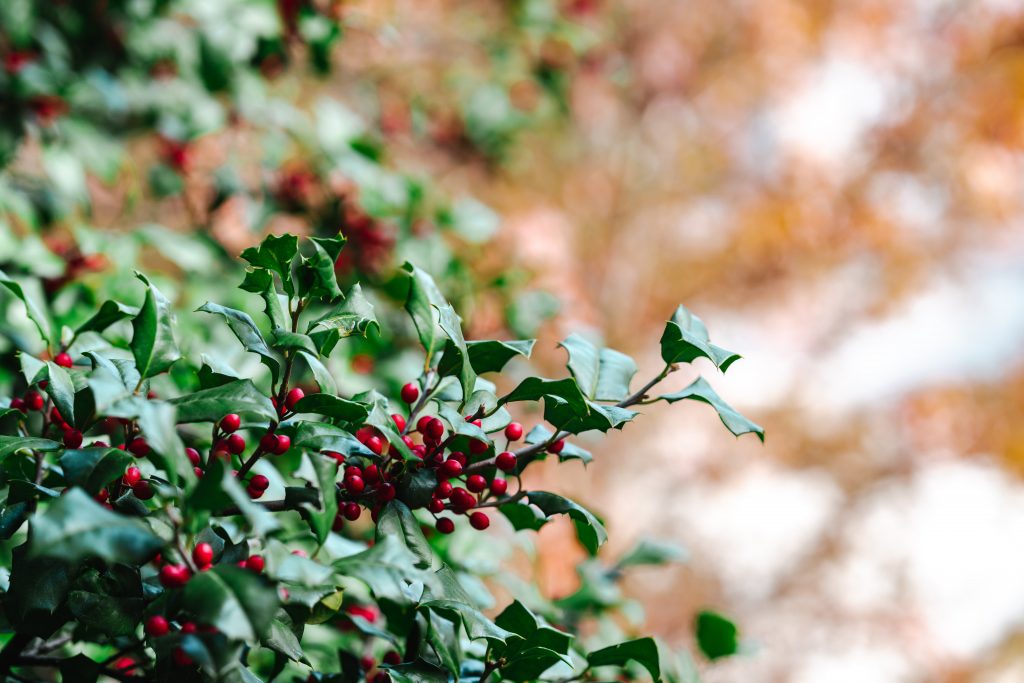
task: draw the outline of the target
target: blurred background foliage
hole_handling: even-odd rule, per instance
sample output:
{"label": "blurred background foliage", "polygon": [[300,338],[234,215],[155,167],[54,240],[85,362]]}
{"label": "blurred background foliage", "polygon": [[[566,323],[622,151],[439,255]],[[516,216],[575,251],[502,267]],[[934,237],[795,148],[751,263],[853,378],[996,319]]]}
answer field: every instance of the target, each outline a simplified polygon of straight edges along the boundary
{"label": "blurred background foliage", "polygon": [[[160,271],[183,311],[194,307],[211,282],[238,279],[226,258],[270,230],[347,233],[356,262],[339,264],[374,278],[384,301],[393,269],[408,257],[432,271],[468,317],[471,336],[541,335],[536,363],[557,369],[563,359],[550,342],[583,324],[654,369],[657,350],[636,345],[680,299],[709,322],[724,345],[746,351],[743,370],[723,380],[721,390],[770,432],[765,449],[724,437],[710,413],[679,418],[652,407],[654,425],[617,435],[602,445],[586,479],[552,469],[542,473],[607,517],[620,552],[646,534],[688,543],[693,557],[686,566],[637,569],[625,585],[657,632],[679,646],[690,642],[697,610],[708,604],[740,617],[749,653],[707,671],[708,681],[1008,681],[1021,679],[1024,499],[1018,476],[1024,459],[1024,362],[1022,186],[1024,17],[1016,2],[909,2],[573,0],[455,1],[31,3],[4,2],[3,145],[3,269],[59,281],[71,268],[77,277],[47,295],[59,320],[74,320],[77,301],[101,300],[140,263]],[[538,550],[519,559],[545,597],[572,600],[584,565],[568,530],[551,525],[540,533]],[[334,370],[356,380],[364,358],[357,349]],[[68,50],[86,31],[88,51]]]}

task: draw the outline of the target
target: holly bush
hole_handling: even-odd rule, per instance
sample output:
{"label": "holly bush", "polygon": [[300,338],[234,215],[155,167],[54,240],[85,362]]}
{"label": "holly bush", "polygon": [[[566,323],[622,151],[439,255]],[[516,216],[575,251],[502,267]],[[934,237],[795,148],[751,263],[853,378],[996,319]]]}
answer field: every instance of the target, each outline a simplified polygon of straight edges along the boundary
{"label": "holly bush", "polygon": [[[532,489],[524,475],[531,465],[550,456],[562,462],[591,460],[573,436],[624,428],[645,404],[691,400],[709,404],[734,435],[764,432],[722,401],[703,377],[676,393],[658,393],[657,385],[680,366],[704,358],[724,373],[740,356],[712,343],[701,320],[680,305],[659,339],[664,369],[637,387],[633,359],[573,334],[560,344],[568,353],[568,376],[551,380],[528,373],[533,340],[465,340],[461,319],[426,271],[406,263],[404,306],[421,346],[419,375],[403,385],[350,393],[327,368],[330,355],[350,341],[378,334],[381,322],[357,282],[343,294],[335,267],[344,239],[273,236],[240,254],[247,266],[239,289],[260,301],[262,318],[210,301],[186,316],[228,328],[243,350],[259,361],[253,373],[229,365],[231,350],[191,347],[166,296],[144,275],[136,274],[141,304],[107,301],[75,328],[56,326],[20,281],[2,275],[0,284],[21,302],[44,350],[20,354],[20,386],[0,412],[0,525],[4,630],[10,634],[0,653],[0,671],[13,680],[136,680],[299,681],[598,680],[647,674],[653,680],[687,680],[692,674],[652,638],[631,633],[616,642],[611,627],[583,635],[582,621],[623,606],[616,582],[629,567],[672,559],[675,550],[646,541],[609,566],[595,558],[608,535],[598,515],[557,493]],[[581,589],[559,601],[544,600],[533,587],[486,568],[515,532],[533,531],[566,516],[591,560],[580,565]],[[735,632],[713,614],[702,619],[717,656],[735,651]],[[486,579],[500,580],[514,599],[499,607]],[[537,416],[539,424],[528,430],[514,416]]]}

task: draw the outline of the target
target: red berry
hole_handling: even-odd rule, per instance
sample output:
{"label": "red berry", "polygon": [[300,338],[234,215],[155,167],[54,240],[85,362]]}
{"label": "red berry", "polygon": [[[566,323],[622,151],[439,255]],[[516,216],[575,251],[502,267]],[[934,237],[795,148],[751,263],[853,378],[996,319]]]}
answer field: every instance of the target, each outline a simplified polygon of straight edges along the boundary
{"label": "red berry", "polygon": [[435,497],[430,499],[430,503],[428,505],[428,510],[434,514],[438,514],[442,512],[445,508],[445,503],[440,499]]}
{"label": "red berry", "polygon": [[347,521],[355,521],[359,519],[362,509],[358,503],[352,502],[345,503],[343,514]]}
{"label": "red berry", "polygon": [[392,666],[396,666],[402,662],[402,657],[398,652],[394,651],[388,651],[384,656],[382,660],[384,663]]}
{"label": "red berry", "polygon": [[145,631],[148,636],[153,637],[161,637],[167,635],[170,629],[169,623],[167,619],[160,615],[154,615],[146,620],[145,625]]}
{"label": "red berry", "polygon": [[458,461],[464,468],[468,462],[468,458],[464,453],[455,451],[449,454],[448,459]]}
{"label": "red berry", "polygon": [[426,432],[427,426],[433,418],[425,415],[419,418],[417,422],[417,431],[424,433]]}
{"label": "red berry", "polygon": [[344,484],[346,489],[351,495],[356,496],[360,495],[365,490],[365,483],[362,477],[355,475],[345,477]]}
{"label": "red berry", "polygon": [[380,480],[380,474],[378,466],[375,464],[371,464],[365,468],[362,475],[365,482],[372,485],[378,483]]}
{"label": "red berry", "polygon": [[383,452],[384,448],[384,444],[382,440],[377,436],[371,436],[365,443],[366,447],[374,453],[379,455]]}
{"label": "red berry", "polygon": [[278,441],[278,436],[272,432],[267,432],[260,438],[259,447],[266,452],[273,453],[277,447]]}
{"label": "red berry", "polygon": [[207,567],[211,565],[213,560],[214,552],[212,547],[209,543],[201,542],[194,547],[192,554],[193,559],[197,566],[201,568]]}
{"label": "red berry", "polygon": [[427,422],[425,435],[430,438],[435,442],[440,441],[444,433],[444,424],[438,418],[431,418],[428,424]]}
{"label": "red berry", "polygon": [[202,478],[204,474],[204,472],[200,467],[196,466],[193,470],[197,478]]}
{"label": "red berry", "polygon": [[411,447],[413,454],[420,459],[424,459],[426,452],[426,447],[422,445],[417,445]]}
{"label": "red berry", "polygon": [[471,439],[469,442],[469,449],[472,454],[477,455],[484,453],[489,449],[490,445],[485,441],[477,439]]}
{"label": "red berry", "polygon": [[24,404],[27,409],[33,411],[38,411],[42,409],[44,404],[43,398],[37,391],[27,391],[24,397]]}
{"label": "red berry", "polygon": [[132,466],[127,468],[123,478],[125,484],[131,487],[140,481],[142,477],[141,471],[136,467]]}
{"label": "red berry", "polygon": [[193,466],[198,466],[201,462],[201,457],[199,452],[194,448],[189,447],[185,449],[186,455]]}
{"label": "red berry", "polygon": [[409,448],[413,450],[416,446],[415,442],[410,435],[403,435],[402,437],[403,443]]}
{"label": "red berry", "polygon": [[344,518],[342,514],[337,514],[332,524],[332,531],[336,532],[340,532],[344,527]]}
{"label": "red berry", "polygon": [[410,404],[414,403],[419,398],[419,389],[416,383],[410,382],[403,386],[401,390],[401,398],[405,403]]}
{"label": "red berry", "polygon": [[512,422],[505,427],[504,434],[509,441],[516,441],[522,437],[523,433],[523,427],[520,423]]}
{"label": "red berry", "polygon": [[444,499],[449,497],[452,492],[454,487],[450,482],[446,481],[441,481],[438,485],[435,490],[435,494],[440,498]]}
{"label": "red berry", "polygon": [[504,495],[507,491],[508,484],[506,480],[500,478],[496,478],[492,480],[490,486],[490,490],[493,494],[498,495]]}
{"label": "red berry", "polygon": [[265,562],[263,557],[258,555],[253,555],[245,560],[245,568],[257,573],[262,573],[265,566]]}
{"label": "red berry", "polygon": [[368,439],[377,435],[377,429],[371,426],[363,426],[356,431],[355,436],[359,442],[365,444]]}
{"label": "red berry", "polygon": [[[57,408],[53,407],[50,412],[50,421],[58,425],[66,423],[61,414]],[[22,406],[24,403],[22,400]]]}
{"label": "red berry", "polygon": [[505,472],[512,472],[517,467],[517,457],[514,452],[506,451],[499,454],[494,461],[497,468]]}
{"label": "red berry", "polygon": [[97,440],[91,443],[89,447],[102,448],[107,448],[111,447],[105,442]]}
{"label": "red berry", "polygon": [[132,489],[134,496],[140,500],[148,500],[154,497],[154,491],[149,481],[147,480],[142,480],[133,485]]}
{"label": "red berry", "polygon": [[145,439],[141,437],[137,437],[127,444],[127,450],[137,457],[146,457],[150,452],[150,447]]}
{"label": "red berry", "polygon": [[466,478],[466,486],[469,491],[476,493],[482,492],[487,487],[487,483],[484,477],[478,474],[473,474]]}
{"label": "red berry", "polygon": [[305,396],[304,391],[300,388],[294,388],[288,392],[285,399],[285,404],[290,409],[294,409],[295,405]]}
{"label": "red berry", "polygon": [[349,465],[344,468],[344,477],[357,476],[362,477],[363,472],[362,468],[353,465]]}
{"label": "red berry", "polygon": [[479,511],[471,513],[470,517],[470,523],[476,530],[483,530],[489,527],[489,518],[484,512]]}
{"label": "red berry", "polygon": [[239,429],[241,425],[241,417],[237,414],[232,413],[224,416],[219,423],[220,429],[228,433],[232,433]]}
{"label": "red berry", "polygon": [[248,495],[253,499],[257,499],[261,498],[264,494],[265,490],[255,488],[249,485],[246,490]]}
{"label": "red berry", "polygon": [[377,664],[374,658],[368,655],[365,655],[360,658],[360,665],[363,670],[370,670]]}
{"label": "red berry", "polygon": [[276,455],[283,455],[290,449],[291,443],[290,437],[285,435],[278,435],[276,448],[272,451]]}
{"label": "red berry", "polygon": [[443,534],[451,534],[454,530],[455,526],[452,519],[445,517],[437,520],[436,525],[436,529]]}
{"label": "red berry", "polygon": [[189,573],[187,567],[181,564],[169,564],[160,568],[159,575],[160,583],[166,588],[178,588],[184,586],[187,582],[189,578]]}
{"label": "red berry", "polygon": [[549,453],[555,454],[559,454],[563,450],[565,443],[564,439],[558,439],[550,445],[547,449]]}
{"label": "red berry", "polygon": [[390,675],[385,671],[379,671],[373,675],[370,680],[370,683],[390,683],[391,679]]}
{"label": "red berry", "polygon": [[463,470],[462,464],[457,461],[459,460],[452,459],[448,459],[441,465],[440,472],[445,478],[452,478],[457,477],[462,474]]}
{"label": "red berry", "polygon": [[176,647],[172,652],[172,658],[175,665],[179,667],[187,667],[193,664],[192,658],[180,647]]}
{"label": "red berry", "polygon": [[406,420],[402,415],[398,414],[392,414],[391,417],[396,427],[400,432],[404,430],[406,426]]}
{"label": "red berry", "polygon": [[72,367],[73,363],[71,356],[65,352],[60,352],[55,356],[54,361],[58,365],[65,368],[69,368]]}
{"label": "red berry", "polygon": [[268,478],[265,475],[257,474],[252,476],[249,482],[249,486],[260,491],[264,491],[268,488],[270,483]]}
{"label": "red berry", "polygon": [[226,441],[227,448],[230,453],[237,455],[241,454],[245,450],[246,442],[242,436],[238,434],[231,434]]}
{"label": "red berry", "polygon": [[476,497],[464,488],[456,487],[451,493],[450,498],[453,508],[459,512],[464,512],[470,509],[476,505],[477,501]]}
{"label": "red berry", "polygon": [[389,483],[384,483],[378,488],[377,495],[378,500],[382,502],[387,502],[394,499],[396,496],[396,489],[394,485]]}
{"label": "red berry", "polygon": [[81,446],[83,441],[83,436],[80,430],[69,428],[64,431],[63,440],[64,446],[71,449],[75,449]]}
{"label": "red berry", "polygon": [[20,398],[13,398],[10,403],[10,407],[15,410],[18,410],[22,412],[27,412],[26,405],[24,400]]}

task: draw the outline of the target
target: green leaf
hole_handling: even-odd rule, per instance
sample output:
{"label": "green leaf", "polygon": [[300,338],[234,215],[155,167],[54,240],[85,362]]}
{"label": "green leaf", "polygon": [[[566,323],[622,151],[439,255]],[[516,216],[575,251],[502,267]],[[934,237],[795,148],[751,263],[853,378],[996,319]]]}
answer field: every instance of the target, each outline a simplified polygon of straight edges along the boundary
{"label": "green leaf", "polygon": [[707,329],[701,320],[682,305],[680,305],[666,326],[661,339],[661,354],[664,361],[669,364],[682,362],[689,363],[700,357],[707,358],[724,373],[733,362],[739,359],[739,355],[710,343]]}
{"label": "green leaf", "polygon": [[260,356],[261,362],[269,368],[276,383],[280,370],[280,363],[279,356],[271,350],[259,329],[248,313],[208,302],[196,310],[222,316],[227,322],[230,328],[245,350]]}
{"label": "green leaf", "polygon": [[246,270],[245,278],[240,286],[242,290],[257,294],[264,300],[264,311],[271,325],[271,329],[278,328],[285,328],[289,324],[281,298],[276,288],[273,275],[269,270],[261,268]]}
{"label": "green leaf", "polygon": [[237,507],[252,529],[258,535],[264,535],[279,528],[280,524],[274,515],[254,502],[235,477],[225,467],[220,458],[212,458],[205,473],[191,492],[187,500],[187,507],[192,510],[216,512],[220,512],[232,506]]}
{"label": "green leaf", "polygon": [[4,459],[11,454],[21,449],[44,451],[52,451],[61,449],[62,445],[60,443],[47,439],[31,437],[9,436],[0,436],[0,460]]}
{"label": "green leaf", "polygon": [[600,521],[589,511],[570,500],[552,493],[537,491],[527,493],[527,498],[531,504],[536,505],[545,515],[549,517],[555,514],[566,514],[572,519],[575,525],[578,540],[591,555],[595,555],[599,547],[607,541],[607,533]]}
{"label": "green leaf", "polygon": [[94,315],[75,329],[76,336],[88,331],[102,332],[112,325],[120,321],[136,317],[140,312],[139,308],[127,305],[114,300],[106,300]]}
{"label": "green leaf", "polygon": [[47,369],[48,382],[46,392],[51,398],[65,420],[71,424],[75,424],[74,405],[74,397],[75,391],[71,376],[64,368],[53,362],[47,362]]}
{"label": "green leaf", "polygon": [[56,557],[71,562],[87,557],[95,556],[112,563],[128,563],[139,564],[148,560],[163,546],[163,541],[137,520],[109,511],[97,503],[83,489],[73,488],[49,505],[45,511],[32,519],[28,557]]}
{"label": "green leaf", "polygon": [[310,413],[322,415],[347,422],[362,423],[370,412],[370,406],[364,403],[343,398],[324,393],[317,393],[304,396],[294,407],[296,413]]}
{"label": "green leaf", "polygon": [[317,507],[305,506],[303,515],[308,519],[310,527],[317,539],[318,543],[322,545],[328,536],[338,511],[336,484],[338,469],[338,463],[332,459],[315,453],[307,454],[303,456],[309,464],[313,475],[310,482],[315,485],[319,493]]}
{"label": "green leaf", "polygon": [[184,446],[176,430],[177,414],[175,406],[165,401],[148,399],[133,395],[118,401],[107,410],[109,416],[136,420],[142,432],[152,449],[150,456],[165,472],[170,483],[175,486],[179,480],[190,481],[195,479],[193,468],[187,459],[183,457]]}
{"label": "green leaf", "polygon": [[589,413],[587,401],[575,379],[571,378],[552,380],[535,377],[525,378],[512,392],[498,399],[499,405],[520,401],[536,401],[546,397],[556,397],[563,400],[574,414],[584,416]]}
{"label": "green leaf", "polygon": [[473,341],[466,342],[471,365],[478,374],[490,372],[500,372],[510,360],[516,356],[530,357],[536,341],[535,339],[525,340],[501,341],[495,340]]}
{"label": "green leaf", "polygon": [[599,349],[578,334],[572,334],[559,344],[567,351],[569,356],[568,367],[584,395],[593,400],[618,402],[629,396],[629,386],[638,369],[632,358],[615,350],[604,348]]}
{"label": "green leaf", "polygon": [[21,284],[11,278],[4,272],[0,270],[0,283],[18,298],[25,306],[28,318],[34,323],[42,338],[48,346],[53,342],[54,336],[51,330],[50,321],[36,302],[26,294]]}
{"label": "green leaf", "polygon": [[407,262],[402,266],[410,274],[410,285],[405,305],[406,310],[412,318],[418,334],[420,342],[426,352],[426,366],[430,365],[433,354],[440,350],[444,337],[438,325],[438,310],[448,304],[431,277],[426,272]]}
{"label": "green leaf", "polygon": [[133,457],[125,451],[115,448],[89,448],[77,450],[67,450],[59,457],[64,476],[69,485],[82,487],[91,494],[96,494],[110,482],[123,474],[129,464],[133,461]]}
{"label": "green leaf", "polygon": [[240,379],[222,385],[184,395],[168,401],[177,408],[177,419],[178,423],[216,422],[229,413],[237,413],[247,422],[257,422],[261,424],[277,420],[278,415],[270,399],[261,392],[250,379]]}
{"label": "green leaf", "polygon": [[192,613],[202,623],[211,625],[230,639],[252,642],[269,634],[271,625],[279,607],[278,597],[273,585],[267,578],[248,570],[231,565],[218,565],[195,576],[185,586],[183,598],[183,608]]}
{"label": "green leaf", "polygon": [[[450,341],[446,347],[445,356],[453,352],[458,359],[452,363],[451,368],[458,378],[462,389],[463,403],[467,402],[473,392],[476,380],[476,374],[469,360],[469,355],[466,342],[463,336],[461,325],[461,320],[450,303],[438,308],[439,320],[439,325]],[[440,374],[444,374],[439,368]]]}
{"label": "green leaf", "polygon": [[543,527],[549,520],[530,505],[521,503],[508,503],[503,505],[499,506],[499,510],[509,521],[512,525],[514,529],[518,531],[526,529],[536,531]]}
{"label": "green leaf", "polygon": [[294,629],[294,625],[291,618],[286,611],[280,609],[271,623],[268,635],[262,640],[265,646],[297,662],[309,663],[303,651],[298,637]]}
{"label": "green leaf", "polygon": [[27,543],[14,548],[12,554],[9,591],[5,594],[4,609],[6,617],[20,632],[46,638],[70,618],[65,605],[66,596],[71,584],[75,568],[72,563],[59,558],[29,557]]}
{"label": "green leaf", "polygon": [[722,422],[733,435],[738,436],[748,433],[755,433],[763,443],[764,439],[764,432],[763,428],[746,418],[722,400],[703,377],[698,377],[694,382],[678,392],[660,396],[655,400],[664,400],[670,403],[686,399],[701,401],[713,407],[718,414]]}
{"label": "green leaf", "polygon": [[650,565],[662,565],[670,562],[685,561],[689,555],[684,548],[674,543],[653,539],[643,538],[615,564],[617,568],[622,569],[633,566]]}
{"label": "green leaf", "polygon": [[[586,463],[591,462],[593,458],[592,454],[570,442],[566,441],[562,450],[557,456],[560,462],[564,462],[570,460],[580,460]],[[530,445],[541,443],[545,443],[550,440],[553,432],[542,425],[537,425],[525,436],[525,442]]]}
{"label": "green leaf", "polygon": [[273,331],[273,345],[275,349],[301,351],[308,353],[317,358],[319,354],[317,348],[310,337],[306,335],[289,331],[285,329],[278,328]]}
{"label": "green leaf", "polygon": [[697,643],[703,654],[710,660],[714,660],[735,654],[739,650],[738,630],[735,624],[727,618],[717,613],[705,610],[697,613],[695,627]]}
{"label": "green leaf", "polygon": [[299,423],[293,441],[293,448],[317,452],[326,451],[337,452],[346,455],[359,455],[376,459],[380,458],[355,438],[353,434],[339,427],[325,423],[303,421]]}
{"label": "green leaf", "polygon": [[331,394],[337,394],[337,386],[335,381],[329,370],[320,360],[318,353],[311,353],[301,349],[299,353],[311,371],[318,386],[319,391]]}
{"label": "green leaf", "polygon": [[431,468],[423,468],[414,470],[403,478],[398,487],[399,494],[402,500],[412,507],[426,507],[430,501],[438,484],[437,474]]}
{"label": "green leaf", "polygon": [[134,333],[130,346],[137,369],[144,380],[168,369],[182,356],[174,340],[170,309],[170,303],[156,287],[143,275],[137,272],[136,276],[148,287],[144,302],[138,314],[133,320]]}
{"label": "green leaf", "polygon": [[135,598],[117,597],[101,593],[79,590],[71,590],[68,595],[68,606],[71,612],[82,625],[98,631],[109,637],[127,636],[133,634],[141,618],[144,604],[141,595]]}
{"label": "green leaf", "polygon": [[621,429],[624,424],[632,420],[637,413],[627,409],[612,405],[602,405],[587,400],[588,413],[584,415],[579,415],[575,413],[572,406],[561,397],[552,395],[544,398],[544,418],[558,429],[577,434],[592,430],[597,430],[604,433],[611,429]]}
{"label": "green leaf", "polygon": [[393,538],[398,540],[413,553],[417,560],[416,566],[420,568],[429,568],[435,561],[435,557],[420,528],[419,523],[405,504],[397,500],[393,500],[387,504],[380,516],[376,527],[375,536],[378,541],[388,538]]}
{"label": "green leaf", "polygon": [[352,399],[371,404],[371,409],[365,423],[376,428],[386,437],[392,450],[396,450],[407,460],[418,460],[404,442],[390,415],[387,399],[375,391],[359,393]]}
{"label": "green leaf", "polygon": [[637,662],[646,668],[654,681],[659,681],[661,677],[660,660],[657,646],[654,640],[648,637],[628,641],[594,651],[587,655],[587,662],[590,667],[610,666],[623,666],[630,660]]}
{"label": "green leaf", "polygon": [[46,363],[25,352],[18,352],[18,358],[20,367],[27,384],[32,385],[45,378]]}
{"label": "green leaf", "polygon": [[294,235],[287,234],[279,236],[268,235],[258,247],[250,247],[242,252],[241,257],[252,265],[258,268],[264,268],[276,273],[281,277],[284,290],[290,295],[295,293],[294,286],[291,276],[291,263],[298,251],[298,240]]}
{"label": "green leaf", "polygon": [[421,659],[414,662],[404,663],[397,665],[382,665],[381,668],[387,670],[391,679],[397,683],[446,683],[450,680],[449,671]]}
{"label": "green leaf", "polygon": [[375,316],[374,307],[363,295],[358,282],[352,288],[344,300],[330,312],[309,324],[307,333],[313,340],[321,354],[328,357],[339,339],[357,335],[367,336],[370,327],[376,327],[379,334],[380,326]]}
{"label": "green leaf", "polygon": [[315,251],[311,257],[303,257],[300,271],[300,294],[314,296],[329,301],[333,301],[341,296],[341,292],[338,286],[335,270],[335,260],[345,242],[343,238],[314,238],[310,239]]}

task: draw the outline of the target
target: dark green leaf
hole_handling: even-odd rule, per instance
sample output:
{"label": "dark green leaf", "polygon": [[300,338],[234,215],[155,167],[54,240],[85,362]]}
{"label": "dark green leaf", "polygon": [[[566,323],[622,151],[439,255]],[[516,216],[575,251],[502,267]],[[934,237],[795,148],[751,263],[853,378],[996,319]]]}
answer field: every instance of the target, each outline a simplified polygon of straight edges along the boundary
{"label": "dark green leaf", "polygon": [[[564,462],[570,460],[581,460],[585,463],[591,462],[593,458],[591,453],[567,441],[562,450],[558,455],[559,461]],[[537,425],[526,435],[525,442],[532,445],[549,441],[553,432],[542,425]]]}
{"label": "dark green leaf", "polygon": [[211,388],[190,393],[168,401],[177,408],[177,419],[178,423],[216,422],[229,413],[239,414],[244,420],[264,424],[277,419],[278,415],[270,399],[265,395],[249,379],[240,379],[232,382]]}
{"label": "dark green leaf", "polygon": [[331,451],[340,453],[344,455],[359,455],[374,458],[379,458],[364,445],[351,433],[339,427],[325,423],[303,421],[299,423],[293,442],[295,448],[319,452],[324,451]]}
{"label": "dark green leaf", "polygon": [[294,661],[307,663],[308,661],[303,651],[291,618],[286,611],[280,609],[271,623],[268,635],[263,640],[264,645]]}
{"label": "dark green leaf", "polygon": [[359,334],[365,337],[371,327],[376,327],[379,333],[380,326],[375,316],[373,305],[363,296],[359,283],[356,283],[342,302],[326,315],[310,323],[307,332],[314,342],[322,355],[328,356],[339,339]]}
{"label": "dark green leaf", "polygon": [[387,538],[395,538],[407,547],[417,559],[417,566],[421,568],[428,568],[435,562],[435,557],[420,528],[419,524],[408,507],[402,502],[396,500],[388,503],[380,515],[376,530],[376,537],[378,541]]}
{"label": "dark green leaf", "polygon": [[652,638],[640,638],[597,650],[587,654],[587,661],[590,667],[611,666],[623,666],[630,660],[636,661],[647,669],[654,681],[659,681],[661,677],[660,660],[656,643]]}
{"label": "dark green leaf", "polygon": [[280,369],[280,357],[271,350],[259,329],[248,314],[238,310],[208,302],[197,309],[197,311],[220,315],[226,320],[231,330],[242,344],[246,351],[257,354],[263,363],[270,369],[273,378],[276,383]]}
{"label": "dark green leaf", "polygon": [[59,457],[64,476],[69,485],[82,487],[91,494],[96,494],[110,482],[123,474],[133,459],[131,455],[125,451],[115,448],[89,448],[78,450],[67,450]]}
{"label": "dark green leaf", "polygon": [[312,476],[308,477],[311,483],[315,485],[319,493],[317,506],[309,506],[304,509],[304,515],[307,519],[318,543],[323,544],[329,534],[338,510],[336,487],[335,483],[337,478],[338,463],[331,458],[315,453],[304,455],[309,461]]}
{"label": "dark green leaf", "polygon": [[478,374],[489,372],[500,372],[509,361],[516,356],[530,357],[536,340],[528,340],[500,341],[496,340],[472,341],[467,342],[467,346],[471,365]]}
{"label": "dark green leaf", "polygon": [[527,504],[513,503],[509,503],[500,506],[499,510],[510,522],[516,531],[527,529],[537,531],[549,521],[531,506]]}
{"label": "dark green leaf", "polygon": [[391,679],[397,683],[449,683],[449,672],[442,668],[423,660],[392,666],[386,664],[381,668],[387,670]]}
{"label": "dark green leaf", "polygon": [[16,451],[23,449],[31,450],[48,451],[58,450],[63,447],[60,443],[46,439],[31,437],[7,436],[0,436],[0,461]]}
{"label": "dark green leaf", "polygon": [[630,382],[637,371],[636,363],[629,356],[608,348],[598,348],[578,334],[572,334],[559,344],[569,353],[568,367],[584,395],[593,400],[619,402],[629,395]]}
{"label": "dark green leaf", "polygon": [[72,379],[67,370],[53,362],[47,362],[47,375],[48,379],[46,392],[52,399],[64,419],[71,424],[75,424],[74,405],[74,396],[75,392]]}
{"label": "dark green leaf", "polygon": [[286,234],[281,236],[268,235],[258,247],[251,247],[242,252],[241,257],[252,265],[261,268],[265,268],[276,273],[281,277],[284,290],[289,294],[294,294],[294,287],[291,277],[291,263],[298,251],[297,236]]}
{"label": "dark green leaf", "polygon": [[556,397],[563,400],[574,414],[584,416],[589,413],[587,401],[575,379],[571,378],[552,380],[535,377],[529,377],[521,382],[513,391],[499,399],[499,405],[520,401],[536,401],[548,396]]}
{"label": "dark green leaf", "polygon": [[578,434],[592,430],[597,430],[603,433],[611,429],[620,429],[637,414],[633,411],[613,405],[602,405],[590,401],[586,402],[589,412],[584,415],[576,414],[572,406],[561,397],[552,395],[544,397],[544,414],[545,420],[557,428],[574,434]]}
{"label": "dark green leaf", "polygon": [[273,275],[270,270],[259,268],[246,271],[243,283],[239,286],[242,290],[257,294],[264,300],[264,311],[270,323],[271,329],[287,327],[289,323],[281,300],[281,296],[277,291]]}
{"label": "dark green leaf", "polygon": [[76,336],[89,331],[102,332],[115,323],[124,320],[136,317],[139,313],[139,309],[114,300],[106,300],[93,316],[76,328],[75,332]]}
{"label": "dark green leaf", "polygon": [[531,504],[535,505],[548,517],[555,514],[567,514],[574,522],[578,539],[591,555],[596,554],[598,549],[607,539],[607,533],[600,521],[589,511],[570,500],[552,493],[537,491],[533,491],[527,494],[527,498]]}
{"label": "dark green leaf", "polygon": [[188,497],[187,505],[190,509],[219,512],[233,506],[239,509],[255,533],[264,535],[278,528],[280,524],[274,515],[252,501],[250,497],[231,473],[224,466],[220,458],[213,458],[209,464],[205,473]]}
{"label": "dark green leaf", "polygon": [[[469,360],[469,354],[461,326],[461,319],[450,304],[446,304],[438,308],[439,320],[439,325],[450,341],[446,347],[445,356],[454,353],[458,359],[451,364],[451,368],[458,378],[462,389],[463,403],[467,402],[472,393],[476,382],[476,374]],[[439,367],[439,374],[444,374]]]}
{"label": "dark green leaf", "polygon": [[95,683],[98,679],[99,675],[102,670],[101,664],[93,660],[84,654],[80,653],[60,661],[59,669],[61,673],[61,679],[62,683]]}
{"label": "dark green leaf", "polygon": [[711,611],[700,611],[696,618],[695,631],[699,648],[708,659],[714,660],[735,654],[739,647],[737,627],[732,621],[721,615]]}
{"label": "dark green leaf", "polygon": [[679,392],[660,396],[655,400],[665,400],[670,403],[687,399],[700,401],[712,406],[718,414],[722,422],[735,437],[747,433],[755,433],[763,443],[764,439],[764,429],[746,418],[722,400],[703,377],[698,377],[695,381]]}
{"label": "dark green leaf", "polygon": [[410,274],[410,285],[405,305],[406,309],[412,318],[422,345],[426,352],[426,365],[430,365],[433,354],[440,350],[444,337],[438,325],[438,310],[448,304],[431,277],[424,271],[407,262],[403,267]]}
{"label": "dark green leaf", "polygon": [[280,604],[273,584],[266,577],[232,565],[218,565],[208,571],[202,572],[192,578],[184,589],[183,606],[202,623],[214,626],[228,638],[250,642],[267,636]]}
{"label": "dark green leaf", "polygon": [[20,283],[12,279],[2,271],[0,271],[0,285],[4,286],[20,300],[25,306],[28,317],[34,324],[45,342],[49,345],[54,340],[54,336],[51,330],[50,321],[33,299],[28,296]]}
{"label": "dark green leaf", "polygon": [[300,294],[314,296],[331,302],[341,296],[341,292],[338,286],[335,270],[335,257],[331,256],[332,251],[336,254],[344,243],[344,239],[334,238],[310,238],[315,250],[312,256],[302,258],[302,265],[299,270],[300,280]]}
{"label": "dark green leaf", "polygon": [[707,329],[701,320],[682,305],[680,305],[666,326],[661,339],[661,354],[664,361],[669,364],[682,362],[689,363],[700,357],[708,358],[724,373],[733,362],[739,359],[739,355],[710,343]]}
{"label": "dark green leaf", "polygon": [[298,413],[312,413],[322,415],[347,422],[362,423],[369,414],[370,408],[367,404],[323,393],[305,395],[295,406],[294,410]]}
{"label": "dark green leaf", "polygon": [[169,302],[158,289],[142,274],[136,273],[137,277],[148,287],[144,302],[138,314],[133,320],[133,337],[130,345],[137,368],[143,380],[165,371],[181,357],[180,353],[174,339]]}

